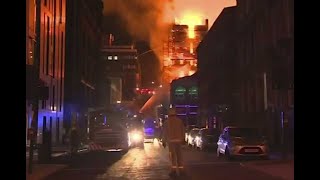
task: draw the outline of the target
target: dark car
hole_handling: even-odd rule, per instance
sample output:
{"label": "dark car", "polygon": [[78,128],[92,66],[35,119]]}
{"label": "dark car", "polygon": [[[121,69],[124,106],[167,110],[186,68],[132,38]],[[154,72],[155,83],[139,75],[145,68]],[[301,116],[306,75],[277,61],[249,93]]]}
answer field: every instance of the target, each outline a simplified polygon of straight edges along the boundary
{"label": "dark car", "polygon": [[199,132],[195,139],[196,147],[200,149],[201,150],[208,149],[217,148],[217,142],[219,138],[220,133],[218,129],[214,128],[215,129],[202,128]]}

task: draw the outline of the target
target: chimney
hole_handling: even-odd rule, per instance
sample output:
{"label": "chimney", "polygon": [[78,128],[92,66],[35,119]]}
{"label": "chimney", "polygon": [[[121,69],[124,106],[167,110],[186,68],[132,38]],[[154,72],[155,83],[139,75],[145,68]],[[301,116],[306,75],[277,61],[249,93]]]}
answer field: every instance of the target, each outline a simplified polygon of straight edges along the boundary
{"label": "chimney", "polygon": [[109,46],[112,46],[112,42],[114,41],[114,36],[111,34],[109,34]]}
{"label": "chimney", "polygon": [[208,31],[209,25],[209,20],[207,19],[205,19],[205,24],[207,28]]}

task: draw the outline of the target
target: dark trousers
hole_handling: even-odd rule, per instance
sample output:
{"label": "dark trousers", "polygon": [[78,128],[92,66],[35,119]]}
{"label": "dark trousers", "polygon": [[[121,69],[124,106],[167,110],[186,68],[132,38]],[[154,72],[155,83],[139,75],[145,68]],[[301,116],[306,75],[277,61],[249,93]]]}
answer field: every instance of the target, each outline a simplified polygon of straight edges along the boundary
{"label": "dark trousers", "polygon": [[171,142],[167,145],[169,145],[169,154],[172,164],[172,169],[175,170],[178,168],[183,168],[182,162],[182,158],[181,143],[177,142]]}

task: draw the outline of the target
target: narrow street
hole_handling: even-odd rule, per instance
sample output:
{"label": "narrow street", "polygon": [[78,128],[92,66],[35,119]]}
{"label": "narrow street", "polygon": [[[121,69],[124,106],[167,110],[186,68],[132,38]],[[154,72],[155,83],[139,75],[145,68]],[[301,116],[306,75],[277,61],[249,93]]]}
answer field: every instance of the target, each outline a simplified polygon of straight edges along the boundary
{"label": "narrow street", "polygon": [[[164,149],[156,140],[154,143],[145,143],[144,148],[133,148],[126,153],[116,152],[93,152],[81,154],[77,159],[73,161],[69,167],[50,176],[46,179],[50,180],[59,179],[63,180],[72,179],[82,180],[91,179],[139,180],[146,179],[170,179],[168,174],[169,172],[168,148]],[[233,179],[248,180],[268,180],[279,179],[253,169],[249,168],[244,165],[246,161],[242,160],[228,162],[223,158],[217,158],[215,152],[203,152],[187,147],[183,147],[186,175],[179,178],[181,179],[199,179],[204,180],[208,179],[223,180]]]}

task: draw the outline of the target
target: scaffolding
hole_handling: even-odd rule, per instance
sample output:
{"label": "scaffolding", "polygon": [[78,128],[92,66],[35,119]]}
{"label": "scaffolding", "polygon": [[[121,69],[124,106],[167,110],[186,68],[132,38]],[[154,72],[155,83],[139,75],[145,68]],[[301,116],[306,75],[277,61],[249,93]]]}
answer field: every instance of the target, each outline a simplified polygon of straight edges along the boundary
{"label": "scaffolding", "polygon": [[203,38],[208,30],[208,21],[207,19],[205,25],[197,25],[193,27],[189,27],[188,25],[172,24],[168,30],[168,38],[164,41],[163,50],[163,82],[168,83],[175,79],[191,75],[195,73],[197,69],[197,63],[196,48]]}

